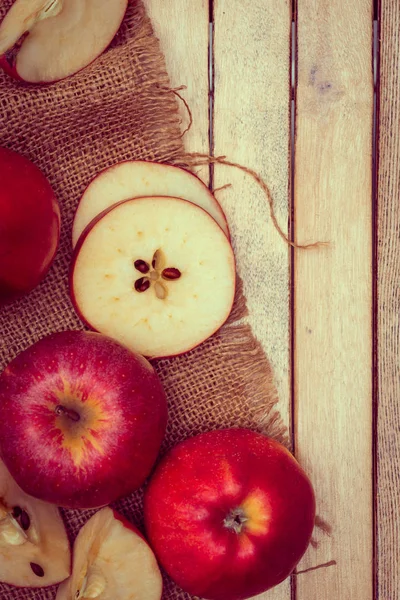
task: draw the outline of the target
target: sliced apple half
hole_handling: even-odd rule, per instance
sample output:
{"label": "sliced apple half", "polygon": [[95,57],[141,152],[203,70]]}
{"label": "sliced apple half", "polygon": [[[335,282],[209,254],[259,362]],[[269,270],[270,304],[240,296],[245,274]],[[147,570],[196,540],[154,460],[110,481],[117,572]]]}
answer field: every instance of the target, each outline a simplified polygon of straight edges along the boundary
{"label": "sliced apple half", "polygon": [[232,248],[224,232],[208,213],[194,204],[178,198],[148,197],[125,201],[109,209],[92,222],[80,238],[74,254],[70,285],[72,300],[79,315],[92,328],[115,339],[140,354],[152,358],[177,355],[190,350],[212,335],[228,318],[233,303],[235,290],[235,262]]}
{"label": "sliced apple half", "polygon": [[126,161],[117,164],[103,171],[93,179],[86,189],[79,203],[74,219],[72,235],[73,246],[75,246],[81,234],[88,224],[99,214],[106,209],[124,200],[140,197],[151,196],[163,196],[183,198],[201,207],[213,217],[229,238],[229,231],[225,215],[218,202],[210,191],[198,177],[184,169],[165,164],[142,161]]}
{"label": "sliced apple half", "polygon": [[120,26],[127,8],[128,0],[16,0],[0,25],[0,66],[11,76],[32,83],[50,83],[70,76],[88,65],[107,48]]}
{"label": "sliced apple half", "polygon": [[33,498],[24,493],[12,478],[4,464],[0,460],[0,581],[12,585],[20,587],[44,587],[59,583],[67,578],[70,574],[71,559],[69,543],[63,522],[57,508],[54,506]]}
{"label": "sliced apple half", "polygon": [[79,532],[74,545],[74,553],[72,576],[59,587],[56,600],[79,600],[84,599],[115,600],[126,600],[130,598],[137,600],[160,600],[162,593],[162,577],[152,550],[145,540],[131,524],[116,512],[109,508],[104,508],[91,517]]}

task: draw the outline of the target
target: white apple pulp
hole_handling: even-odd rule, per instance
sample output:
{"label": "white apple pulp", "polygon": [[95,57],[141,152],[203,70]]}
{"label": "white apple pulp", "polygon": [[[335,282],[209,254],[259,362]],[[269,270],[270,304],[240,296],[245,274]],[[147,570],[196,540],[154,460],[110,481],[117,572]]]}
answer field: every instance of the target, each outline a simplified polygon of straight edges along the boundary
{"label": "white apple pulp", "polygon": [[68,538],[58,509],[54,506],[31,497],[24,493],[12,478],[4,464],[0,460],[0,581],[6,583],[20,587],[41,587],[53,585],[64,580],[69,576],[71,559]]}
{"label": "white apple pulp", "polygon": [[37,83],[57,81],[75,73],[88,65],[107,48],[120,26],[127,8],[127,0],[64,0],[16,0],[0,25],[0,55],[4,55],[11,69],[15,68],[16,75],[26,82]]}
{"label": "white apple pulp", "polygon": [[212,216],[229,238],[229,231],[226,219],[221,207],[211,192],[199,178],[186,170],[166,164],[141,161],[125,161],[112,166],[96,176],[87,187],[79,203],[74,219],[72,237],[73,246],[75,246],[80,236],[88,224],[103,211],[124,200],[149,196],[165,196],[181,198],[189,201],[201,207]]}
{"label": "white apple pulp", "polygon": [[[71,276],[71,295],[80,316],[94,329],[117,340],[132,350],[150,358],[178,355],[195,347],[212,335],[227,320],[233,304],[235,291],[235,261],[233,251],[225,234],[210,215],[196,205],[178,198],[150,197],[125,201],[113,207],[93,224],[80,239],[75,255]],[[160,264],[154,259],[161,256]]]}
{"label": "white apple pulp", "polygon": [[162,592],[162,577],[152,550],[143,538],[126,522],[121,521],[110,508],[104,508],[95,514],[84,526],[79,533],[74,545],[73,571],[71,577],[59,587],[56,600],[73,600],[101,598],[101,600],[125,600],[129,597],[138,600],[160,600]]}

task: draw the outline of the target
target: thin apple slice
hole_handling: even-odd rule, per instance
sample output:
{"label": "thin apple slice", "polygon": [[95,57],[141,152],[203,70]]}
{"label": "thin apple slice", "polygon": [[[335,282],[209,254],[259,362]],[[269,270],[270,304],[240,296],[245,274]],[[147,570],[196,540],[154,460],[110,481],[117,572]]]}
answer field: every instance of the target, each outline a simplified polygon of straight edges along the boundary
{"label": "thin apple slice", "polygon": [[194,348],[218,330],[228,317],[233,304],[235,289],[235,262],[232,248],[224,232],[207,212],[192,203],[178,198],[148,197],[124,201],[108,210],[92,222],[80,239],[75,251],[70,282],[72,299],[78,313],[90,327],[119,341],[132,350],[151,358],[177,355]]}
{"label": "thin apple slice", "polygon": [[105,50],[112,40],[120,26],[126,11],[128,0],[63,0],[16,0],[0,25],[0,64],[10,75],[30,83],[49,83],[65,78],[84,68]]}
{"label": "thin apple slice", "polygon": [[71,560],[69,544],[65,528],[58,510],[55,506],[35,499],[23,492],[12,478],[2,461],[0,461],[0,581],[12,585],[20,587],[44,587],[59,583],[67,578],[70,573]]}
{"label": "thin apple slice", "polygon": [[162,593],[162,577],[152,550],[145,540],[133,526],[117,513],[109,508],[104,508],[98,512],[86,523],[77,536],[74,546],[73,570],[71,577],[59,587],[56,600],[74,600],[96,598],[103,600],[126,600],[130,598],[137,600],[160,600]]}
{"label": "thin apple slice", "polygon": [[181,198],[192,202],[207,211],[217,222],[229,238],[229,231],[226,219],[221,207],[211,192],[197,176],[183,169],[165,164],[142,161],[126,161],[117,164],[98,174],[87,187],[79,203],[74,219],[72,237],[74,248],[81,234],[89,223],[104,210],[124,200],[141,197],[152,196],[165,196]]}

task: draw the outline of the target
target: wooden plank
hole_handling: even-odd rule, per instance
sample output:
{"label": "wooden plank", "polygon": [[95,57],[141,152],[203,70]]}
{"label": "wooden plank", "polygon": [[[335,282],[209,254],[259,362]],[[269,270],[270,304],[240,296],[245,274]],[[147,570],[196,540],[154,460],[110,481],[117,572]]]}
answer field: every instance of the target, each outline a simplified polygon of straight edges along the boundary
{"label": "wooden plank", "polygon": [[377,591],[379,600],[400,600],[400,444],[400,364],[399,360],[400,350],[400,205],[400,39],[400,3],[389,0],[381,0],[381,45],[379,131],[378,214],[377,224],[378,248],[377,323],[378,377],[377,468]]}
{"label": "wooden plank", "polygon": [[[209,61],[209,0],[190,0],[190,8],[187,0],[176,0],[169,2],[157,0],[143,0],[149,15],[165,56],[168,74],[173,88],[178,88],[183,85],[188,89],[178,91],[189,105],[193,119],[191,130],[184,135],[185,147],[190,152],[196,152],[209,153],[209,73],[208,65]],[[183,103],[179,100],[183,129],[187,126],[189,121],[188,112]],[[201,167],[196,170],[199,176],[208,184],[209,180],[209,167]]]}
{"label": "wooden plank", "polygon": [[299,2],[297,12],[298,79],[296,103],[295,188],[295,232],[298,243],[320,240],[329,240],[329,247],[295,253],[294,355],[295,437],[297,455],[315,483],[319,513],[333,526],[333,537],[321,537],[318,550],[310,549],[300,568],[306,568],[332,560],[338,565],[297,576],[297,600],[318,600],[325,598],[368,600],[373,599],[372,420],[372,131],[373,105],[372,48],[373,29],[372,0],[319,0],[319,2]]}
{"label": "wooden plank", "polygon": [[[291,3],[287,0],[214,0],[214,118],[213,135],[215,156],[221,155],[254,169],[261,174],[270,187],[274,197],[278,219],[287,231],[289,197],[290,87]],[[235,169],[217,165],[214,171],[214,188],[229,183],[233,186],[216,194],[230,218],[231,230],[240,273],[244,279],[244,290],[250,311],[250,322],[273,365],[280,396],[280,409],[286,424],[290,424],[290,395],[289,250],[275,231],[270,219],[266,198],[250,177]],[[290,582],[286,581],[282,585],[263,596],[271,600],[288,600],[290,596]]]}

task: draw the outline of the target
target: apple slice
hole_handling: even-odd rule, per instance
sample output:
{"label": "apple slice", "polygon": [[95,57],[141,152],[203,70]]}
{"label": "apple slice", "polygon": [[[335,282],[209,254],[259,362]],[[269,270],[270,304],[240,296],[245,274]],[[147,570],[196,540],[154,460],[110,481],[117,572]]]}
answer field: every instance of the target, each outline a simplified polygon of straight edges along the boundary
{"label": "apple slice", "polygon": [[79,315],[90,327],[115,339],[134,351],[151,358],[177,355],[194,348],[218,330],[228,317],[233,304],[235,289],[235,263],[233,251],[226,235],[210,215],[201,208],[180,198],[147,197],[123,201],[95,219],[80,238],[74,256],[70,282],[72,300]]}
{"label": "apple slice", "polygon": [[160,600],[162,593],[162,577],[152,550],[145,540],[135,528],[119,514],[109,508],[104,508],[91,517],[78,534],[74,546],[74,554],[72,576],[59,587],[56,600],[73,600],[99,598],[106,600],[126,600],[130,598],[137,600]]}
{"label": "apple slice", "polygon": [[229,238],[229,231],[226,219],[221,207],[211,192],[197,176],[183,169],[165,164],[142,161],[126,161],[117,164],[103,171],[95,177],[86,189],[79,203],[74,219],[72,235],[72,242],[74,247],[81,234],[89,223],[104,210],[124,200],[140,197],[153,196],[167,196],[181,198],[192,202],[207,211],[217,222]]}
{"label": "apple slice", "polygon": [[41,587],[53,585],[66,579],[70,573],[71,559],[68,538],[58,509],[54,506],[33,498],[24,493],[12,478],[2,461],[0,461],[0,581],[12,585],[20,587]]}
{"label": "apple slice", "polygon": [[88,65],[107,48],[120,26],[127,8],[128,0],[63,0],[16,0],[0,25],[0,65],[9,75],[27,82],[36,83],[50,83],[70,76]]}

